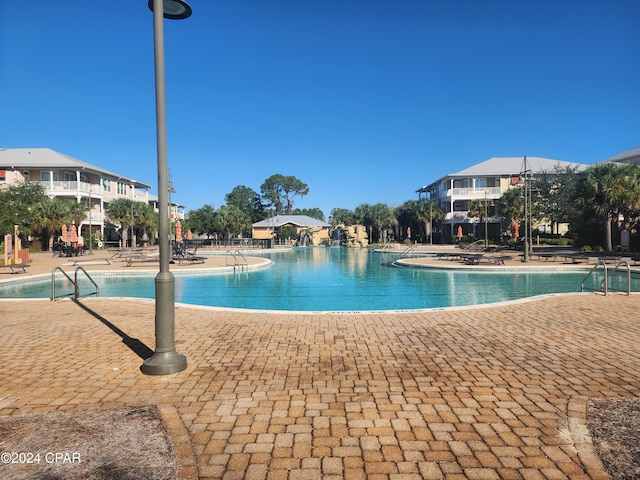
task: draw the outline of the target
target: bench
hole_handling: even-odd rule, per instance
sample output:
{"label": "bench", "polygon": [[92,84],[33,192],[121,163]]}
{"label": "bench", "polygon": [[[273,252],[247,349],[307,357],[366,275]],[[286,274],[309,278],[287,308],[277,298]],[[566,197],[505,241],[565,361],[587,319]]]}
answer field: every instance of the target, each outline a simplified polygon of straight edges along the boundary
{"label": "bench", "polygon": [[0,267],[5,268],[7,268],[11,270],[10,274],[25,273],[26,273],[26,267],[29,267],[29,264],[23,263],[18,263],[14,264],[10,264],[1,266]]}

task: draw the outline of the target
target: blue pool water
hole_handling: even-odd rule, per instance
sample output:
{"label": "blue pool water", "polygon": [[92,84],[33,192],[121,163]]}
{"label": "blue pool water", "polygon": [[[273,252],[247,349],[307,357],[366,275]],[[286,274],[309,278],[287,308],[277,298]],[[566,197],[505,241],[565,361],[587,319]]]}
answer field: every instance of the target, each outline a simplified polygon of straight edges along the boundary
{"label": "blue pool water", "polygon": [[[547,271],[543,273],[529,273],[521,271],[493,272],[399,268],[388,265],[395,257],[366,249],[330,248],[299,248],[291,251],[267,254],[273,262],[272,267],[241,273],[227,274],[182,274],[175,269],[176,302],[211,306],[273,310],[326,311],[400,310],[483,304],[524,298],[549,293],[578,292],[586,271]],[[101,297],[133,297],[154,298],[155,271],[143,276],[106,275],[97,273],[90,273],[99,286]],[[7,298],[48,298],[51,294],[50,277],[37,282],[23,282],[0,286],[0,297]],[[56,292],[72,291],[61,277],[56,286]],[[634,279],[634,291],[640,290],[640,279]],[[89,282],[81,286],[81,293],[89,290]]]}

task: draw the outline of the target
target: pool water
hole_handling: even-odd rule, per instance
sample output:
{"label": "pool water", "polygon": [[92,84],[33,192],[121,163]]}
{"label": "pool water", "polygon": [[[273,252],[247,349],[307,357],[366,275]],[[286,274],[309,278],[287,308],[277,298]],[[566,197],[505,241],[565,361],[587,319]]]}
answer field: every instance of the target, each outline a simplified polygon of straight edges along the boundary
{"label": "pool water", "polygon": [[[175,302],[211,306],[269,310],[332,311],[402,310],[483,304],[518,299],[550,293],[579,292],[581,283],[586,274],[586,270],[574,271],[547,270],[542,273],[515,271],[492,272],[467,270],[461,271],[394,267],[389,264],[396,258],[391,255],[376,253],[366,249],[336,248],[297,248],[290,251],[267,254],[273,262],[272,267],[242,273],[188,274],[175,271]],[[155,272],[144,275],[101,274],[93,271],[92,276],[100,288],[100,297],[132,297],[155,298]],[[50,278],[35,282],[13,282],[8,285],[0,285],[0,298],[48,298],[51,294]],[[55,288],[57,293],[71,292],[71,286],[60,276]],[[633,291],[640,291],[640,279],[633,279]],[[90,285],[81,283],[81,293],[90,291]],[[589,287],[594,288],[599,280],[595,278]]]}

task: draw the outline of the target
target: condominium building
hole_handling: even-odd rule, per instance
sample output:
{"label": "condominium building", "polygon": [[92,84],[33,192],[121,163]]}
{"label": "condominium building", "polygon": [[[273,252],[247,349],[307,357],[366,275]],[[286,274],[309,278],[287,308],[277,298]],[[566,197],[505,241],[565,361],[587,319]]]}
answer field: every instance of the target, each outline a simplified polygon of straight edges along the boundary
{"label": "condominium building", "polygon": [[[471,234],[484,237],[486,227],[488,239],[499,239],[503,227],[500,214],[497,210],[497,200],[510,188],[520,188],[523,184],[525,173],[530,176],[553,172],[558,168],[564,169],[570,167],[581,171],[588,165],[537,157],[526,157],[494,157],[479,163],[461,171],[449,174],[416,190],[420,199],[425,198],[436,202],[444,213],[439,229],[434,233],[440,235],[444,242],[451,242],[460,231],[464,235]],[[474,200],[481,200],[487,203],[486,222],[477,217],[469,217],[470,204]]]}
{"label": "condominium building", "polygon": [[[151,185],[132,179],[85,162],[47,148],[2,148],[0,152],[0,186],[20,183],[26,181],[41,183],[50,198],[71,199],[86,206],[87,215],[78,227],[80,235],[88,235],[90,229],[94,232],[100,231],[100,236],[107,241],[118,242],[120,237],[118,230],[120,226],[111,222],[106,214],[108,203],[116,199],[127,199],[137,202],[149,203],[157,209],[157,196],[149,194]],[[184,218],[184,207],[174,203],[170,208],[173,218]]]}

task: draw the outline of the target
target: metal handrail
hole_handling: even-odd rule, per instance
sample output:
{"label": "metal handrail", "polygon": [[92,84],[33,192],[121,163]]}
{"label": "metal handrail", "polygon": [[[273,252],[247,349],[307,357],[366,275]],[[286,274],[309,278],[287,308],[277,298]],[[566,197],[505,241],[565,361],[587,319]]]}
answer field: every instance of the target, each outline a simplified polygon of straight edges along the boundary
{"label": "metal handrail", "polygon": [[597,289],[586,287],[585,282],[598,268],[601,264],[603,267],[604,277],[601,283],[600,291],[606,296],[610,290],[620,292],[624,292],[628,295],[630,295],[631,289],[631,268],[628,262],[623,260],[619,262],[611,270],[611,272],[615,272],[620,271],[620,268],[624,265],[626,266],[627,278],[627,286],[626,290],[620,289],[611,289],[609,285],[609,269],[605,260],[599,260],[583,279],[581,283],[581,293],[586,290],[597,291]]}
{"label": "metal handrail", "polygon": [[[75,299],[76,299],[92,295],[99,295],[99,288],[97,284],[83,267],[77,266],[74,273],[75,285],[76,292]],[[95,291],[84,295],[80,295],[79,292],[78,275],[78,271],[82,271],[90,282],[94,285]]]}
{"label": "metal handrail", "polygon": [[[73,280],[59,265],[52,270],[52,291],[51,300],[55,302],[57,298],[69,297],[73,296],[75,300],[92,295],[99,295],[99,287],[88,273],[83,267],[79,266],[74,270],[74,276]],[[55,277],[56,271],[59,271],[73,284],[74,292],[60,295],[56,295],[55,290]],[[84,295],[80,295],[78,280],[78,271],[82,271],[89,280],[95,287],[95,291]]]}
{"label": "metal handrail", "polygon": [[608,289],[614,291],[623,292],[630,296],[631,290],[631,266],[626,260],[622,260],[617,263],[615,267],[611,269],[611,272],[615,272],[619,271],[624,266],[626,266],[627,280],[627,286],[626,290],[618,289],[612,289],[609,285]]}
{"label": "metal handrail", "polygon": [[[234,252],[227,249],[225,259],[225,265],[229,267],[229,257],[233,258],[233,268],[240,266],[243,270],[245,266],[248,267],[248,262],[243,254],[238,250]],[[241,259],[242,261],[238,260]]]}
{"label": "metal handrail", "polygon": [[410,245],[401,252],[399,256],[399,259],[409,257],[411,253],[418,249],[416,245]]}

